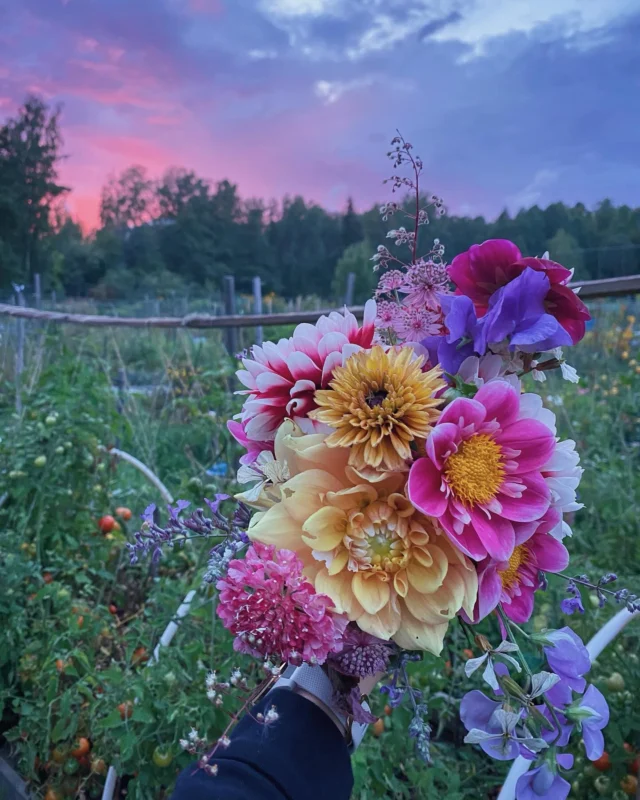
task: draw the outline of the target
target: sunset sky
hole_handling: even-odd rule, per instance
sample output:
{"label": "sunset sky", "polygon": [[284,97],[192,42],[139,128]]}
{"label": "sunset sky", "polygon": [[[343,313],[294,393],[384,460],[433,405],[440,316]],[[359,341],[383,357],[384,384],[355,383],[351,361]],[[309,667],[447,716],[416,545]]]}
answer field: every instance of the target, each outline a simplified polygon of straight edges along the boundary
{"label": "sunset sky", "polygon": [[297,193],[337,210],[351,194],[360,208],[387,196],[381,181],[390,172],[384,154],[397,126],[425,161],[429,189],[443,196],[452,213],[496,215],[501,210],[561,200],[592,205],[607,195],[619,203],[640,204],[640,0],[0,0],[0,121],[15,112],[27,92],[37,92],[53,103],[62,102],[65,161],[60,178],[73,189],[68,207],[89,229],[97,224],[100,188],[109,176],[136,162],[158,177],[169,165],[185,166],[214,181],[226,178],[238,183],[243,197],[281,198],[285,193]]}

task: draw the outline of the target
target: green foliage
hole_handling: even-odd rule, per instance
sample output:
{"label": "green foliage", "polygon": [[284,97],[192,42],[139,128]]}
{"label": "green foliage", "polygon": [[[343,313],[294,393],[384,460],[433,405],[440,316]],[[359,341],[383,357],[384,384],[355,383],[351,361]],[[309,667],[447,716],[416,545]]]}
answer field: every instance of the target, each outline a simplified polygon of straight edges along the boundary
{"label": "green foliage", "polygon": [[354,273],[355,277],[353,300],[356,304],[363,304],[372,296],[377,284],[378,276],[373,272],[371,259],[372,247],[366,242],[358,242],[347,247],[336,266],[332,286],[332,295],[338,303],[344,302],[349,273]]}

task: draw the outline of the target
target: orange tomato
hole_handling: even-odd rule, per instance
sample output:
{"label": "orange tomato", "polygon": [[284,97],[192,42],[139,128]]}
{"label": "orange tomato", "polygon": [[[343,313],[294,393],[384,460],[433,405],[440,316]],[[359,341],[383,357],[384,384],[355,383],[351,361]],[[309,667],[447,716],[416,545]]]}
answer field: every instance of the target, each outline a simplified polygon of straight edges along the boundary
{"label": "orange tomato", "polygon": [[110,604],[108,608],[110,614],[111,613],[112,615],[116,615],[118,611],[117,607],[114,603]]}
{"label": "orange tomato", "polygon": [[473,651],[469,648],[465,648],[463,651],[463,655],[466,661],[472,658],[473,658]]}
{"label": "orange tomato", "polygon": [[55,664],[56,668],[59,673],[64,673],[66,667],[65,662],[61,659],[56,659]]}
{"label": "orange tomato", "polygon": [[132,517],[132,513],[130,509],[126,507],[119,507],[115,509],[115,514],[121,518],[125,521],[129,521]]}
{"label": "orange tomato", "polygon": [[610,769],[611,765],[609,754],[605,750],[601,757],[597,759],[592,762],[593,766],[599,771],[604,772]]}
{"label": "orange tomato", "polygon": [[145,648],[141,646],[135,649],[133,653],[132,660],[133,665],[138,665],[144,663],[148,661],[149,657]]}
{"label": "orange tomato", "polygon": [[384,731],[384,722],[382,718],[378,718],[373,725],[373,733],[377,738],[381,736]]}
{"label": "orange tomato", "polygon": [[386,716],[390,716],[391,715],[393,710],[391,706],[387,704],[384,708],[384,712]]}
{"label": "orange tomato", "polygon": [[118,705],[118,710],[120,714],[122,720],[130,718],[133,712],[133,703],[129,700]]}
{"label": "orange tomato", "polygon": [[89,740],[85,737],[80,737],[75,748],[71,750],[70,755],[75,758],[78,759],[87,754],[90,750],[90,744]]}
{"label": "orange tomato", "polygon": [[104,515],[98,522],[98,526],[103,533],[108,533],[114,529],[116,522],[113,516],[109,515]]}
{"label": "orange tomato", "polygon": [[45,584],[49,584],[53,582],[54,579],[53,576],[50,572],[46,572],[44,573],[43,574],[43,580]]}
{"label": "orange tomato", "polygon": [[635,796],[638,788],[638,779],[633,775],[629,774],[622,779],[620,783],[620,787],[626,794],[631,796]]}
{"label": "orange tomato", "polygon": [[44,800],[63,800],[62,795],[55,790],[50,788],[46,793]]}
{"label": "orange tomato", "polygon": [[76,620],[77,622],[78,628],[82,628],[84,623],[84,616],[80,615],[79,615]]}

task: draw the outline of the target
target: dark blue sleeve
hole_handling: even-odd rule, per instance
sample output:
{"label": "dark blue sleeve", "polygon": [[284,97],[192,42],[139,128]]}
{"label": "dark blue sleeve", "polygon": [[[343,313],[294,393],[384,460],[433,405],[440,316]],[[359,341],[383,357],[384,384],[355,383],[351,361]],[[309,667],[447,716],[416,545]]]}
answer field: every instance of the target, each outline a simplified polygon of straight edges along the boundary
{"label": "dark blue sleeve", "polygon": [[[276,689],[244,716],[232,734],[230,746],[223,751],[220,747],[211,763],[218,764],[217,776],[208,776],[194,764],[181,773],[171,800],[328,800],[348,800],[352,792],[353,778],[349,754],[344,739],[331,719],[315,704],[287,689]],[[277,721],[267,726],[256,721],[254,715],[274,705],[279,716]]]}

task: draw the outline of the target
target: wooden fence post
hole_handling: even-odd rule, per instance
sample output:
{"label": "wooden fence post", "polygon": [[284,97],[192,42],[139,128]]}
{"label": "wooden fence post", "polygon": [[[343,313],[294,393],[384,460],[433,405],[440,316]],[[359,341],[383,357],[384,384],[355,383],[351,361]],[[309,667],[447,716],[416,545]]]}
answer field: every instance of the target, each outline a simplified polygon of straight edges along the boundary
{"label": "wooden fence post", "polygon": [[[235,279],[233,275],[226,275],[224,278],[224,291],[225,313],[228,315],[236,315]],[[235,356],[238,351],[238,328],[234,327],[230,327],[225,332],[225,342],[227,350],[231,356]]]}
{"label": "wooden fence post", "polygon": [[[22,374],[24,370],[25,323],[25,319],[18,319],[17,324],[17,342],[15,358],[15,398],[16,412],[21,415],[22,409],[22,400],[21,396],[22,384]],[[17,298],[17,305],[25,308],[24,287],[14,284],[14,288]]]}
{"label": "wooden fence post", "polygon": [[347,282],[344,302],[347,307],[352,307],[354,299],[355,279],[355,272],[349,272],[347,278]]}
{"label": "wooden fence post", "polygon": [[34,277],[34,287],[35,307],[39,309],[42,307],[41,282],[40,274],[35,272]]}
{"label": "wooden fence post", "polygon": [[[258,314],[262,314],[262,295],[261,280],[259,276],[255,276],[253,279],[253,313]],[[260,325],[255,327],[255,344],[261,346],[263,343],[263,327]]]}

